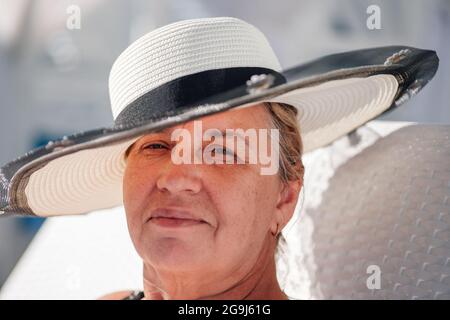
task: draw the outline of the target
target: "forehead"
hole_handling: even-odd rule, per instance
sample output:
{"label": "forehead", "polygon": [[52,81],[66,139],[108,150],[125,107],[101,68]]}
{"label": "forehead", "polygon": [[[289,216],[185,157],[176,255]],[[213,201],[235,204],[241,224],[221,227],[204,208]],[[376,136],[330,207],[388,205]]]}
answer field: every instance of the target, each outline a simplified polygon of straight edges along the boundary
{"label": "forehead", "polygon": [[163,129],[159,131],[147,134],[146,136],[156,134],[171,134],[175,129],[182,128],[189,130],[193,129],[195,121],[201,121],[202,127],[203,130],[210,129],[217,129],[221,130],[228,129],[246,129],[253,128],[257,129],[264,128],[270,128],[271,126],[269,113],[263,105],[257,105],[238,109],[234,109],[210,115],[193,120],[174,126]]}
{"label": "forehead", "polygon": [[249,107],[233,109],[199,118],[185,123],[163,129],[159,131],[153,132],[140,137],[129,147],[125,153],[125,157],[127,158],[130,151],[135,150],[135,146],[141,143],[145,143],[146,139],[162,135],[165,137],[170,136],[175,129],[182,128],[192,130],[194,126],[194,122],[201,120],[202,126],[202,130],[213,129],[217,129],[223,132],[226,129],[241,129],[246,130],[252,128],[257,129],[272,128],[271,116],[263,104],[258,104]]}

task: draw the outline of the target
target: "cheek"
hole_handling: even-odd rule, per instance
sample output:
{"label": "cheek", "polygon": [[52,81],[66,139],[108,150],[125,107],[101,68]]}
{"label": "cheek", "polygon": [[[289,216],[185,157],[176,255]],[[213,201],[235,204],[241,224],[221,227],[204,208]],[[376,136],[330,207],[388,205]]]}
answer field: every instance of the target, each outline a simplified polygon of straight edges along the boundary
{"label": "cheek", "polygon": [[142,201],[142,199],[145,187],[144,182],[145,180],[142,179],[142,175],[139,175],[137,171],[131,165],[127,165],[124,175],[123,180],[123,198],[125,209],[131,212],[135,211],[136,209]]}
{"label": "cheek", "polygon": [[245,243],[259,242],[265,235],[268,231],[270,222],[276,205],[275,191],[270,182],[263,178],[253,179],[238,179],[239,183],[235,182],[228,186],[220,187],[216,197],[217,201],[217,207],[221,208],[220,223],[220,229],[217,235],[219,239],[222,238],[227,245],[233,244],[242,246]]}
{"label": "cheek", "polygon": [[157,168],[151,167],[139,159],[131,158],[126,166],[123,178],[123,198],[125,207],[127,207],[135,210],[139,208],[141,209],[146,204],[145,201],[156,184],[154,172],[157,172]]}
{"label": "cheek", "polygon": [[131,165],[127,164],[124,174],[123,181],[123,202],[125,210],[129,232],[133,241],[139,239],[142,227],[143,215],[148,204],[148,196],[151,190],[153,182],[150,175],[143,174],[143,171]]}

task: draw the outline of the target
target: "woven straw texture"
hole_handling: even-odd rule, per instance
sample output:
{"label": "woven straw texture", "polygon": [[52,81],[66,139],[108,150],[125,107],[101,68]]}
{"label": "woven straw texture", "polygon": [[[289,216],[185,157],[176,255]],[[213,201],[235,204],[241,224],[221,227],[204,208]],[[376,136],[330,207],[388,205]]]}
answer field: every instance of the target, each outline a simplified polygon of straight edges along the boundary
{"label": "woven straw texture", "polygon": [[263,33],[253,26],[239,19],[227,17],[187,20],[181,21],[157,29],[145,35],[134,42],[117,58],[110,72],[109,87],[112,111],[114,119],[129,104],[144,94],[161,85],[177,78],[207,70],[236,67],[261,67],[280,71],[281,67],[269,43]]}

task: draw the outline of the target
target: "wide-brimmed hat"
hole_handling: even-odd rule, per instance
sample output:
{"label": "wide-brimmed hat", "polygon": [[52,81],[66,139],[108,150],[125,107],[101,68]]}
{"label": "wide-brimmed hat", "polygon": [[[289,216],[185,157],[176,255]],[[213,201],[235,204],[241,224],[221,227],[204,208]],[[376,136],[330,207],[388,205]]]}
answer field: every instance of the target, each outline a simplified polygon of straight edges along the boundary
{"label": "wide-brimmed hat", "polygon": [[434,75],[438,66],[438,59],[435,52],[402,46],[394,46],[366,49],[330,55],[313,61],[283,70],[266,37],[254,26],[236,18],[220,17],[180,21],[157,29],[136,40],[118,57],[112,67],[109,80],[109,89],[114,122],[113,126],[67,136],[36,149],[0,168],[0,213],[45,216],[76,214],[122,205],[122,179],[126,163],[124,153],[128,147],[145,134],[204,116],[235,108],[244,108],[264,102],[286,103],[298,108],[298,117],[305,153],[324,146],[376,117],[397,106],[419,91]]}

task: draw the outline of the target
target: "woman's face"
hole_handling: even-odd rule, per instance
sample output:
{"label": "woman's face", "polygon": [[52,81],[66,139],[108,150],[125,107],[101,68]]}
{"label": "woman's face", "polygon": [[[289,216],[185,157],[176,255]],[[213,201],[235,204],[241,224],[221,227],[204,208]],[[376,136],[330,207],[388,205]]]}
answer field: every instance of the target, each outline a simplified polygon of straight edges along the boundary
{"label": "woman's face", "polygon": [[[146,263],[158,270],[178,272],[199,271],[201,275],[222,277],[246,266],[251,267],[267,240],[269,232],[275,232],[278,223],[286,223],[290,218],[294,210],[300,186],[296,185],[291,193],[286,193],[278,174],[270,175],[261,175],[261,163],[251,164],[216,164],[175,164],[171,157],[171,150],[182,142],[171,141],[171,133],[176,129],[186,129],[194,138],[194,121],[164,130],[159,133],[152,133],[140,138],[130,151],[124,176],[124,203],[130,235],[138,253]],[[271,128],[269,115],[262,105],[216,114],[202,118],[201,123],[203,132],[208,129],[266,129]],[[171,222],[180,220],[156,218],[156,214],[188,215],[203,222],[184,220],[182,225],[174,226]],[[215,141],[202,142],[202,148]],[[218,155],[221,149],[216,149]]]}

